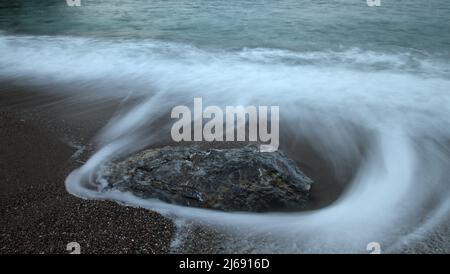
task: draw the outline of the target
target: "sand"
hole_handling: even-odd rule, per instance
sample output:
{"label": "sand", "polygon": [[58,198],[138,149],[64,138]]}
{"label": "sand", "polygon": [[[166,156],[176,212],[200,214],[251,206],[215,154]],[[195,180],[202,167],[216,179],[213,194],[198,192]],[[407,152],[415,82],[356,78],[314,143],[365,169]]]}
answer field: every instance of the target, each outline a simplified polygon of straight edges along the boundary
{"label": "sand", "polygon": [[[77,148],[88,145],[92,137],[107,120],[114,110],[113,103],[103,103],[104,108],[93,107],[95,103],[83,107],[84,113],[76,112],[76,104],[70,105],[70,98],[61,98],[47,94],[40,94],[10,87],[0,89],[0,249],[0,253],[68,253],[66,247],[69,242],[79,242],[82,253],[166,253],[170,251],[170,245],[174,232],[174,225],[170,220],[152,211],[137,208],[125,207],[109,201],[92,201],[80,199],[67,193],[64,186],[64,181],[69,172],[81,164],[82,160],[77,157]],[[64,108],[59,108],[62,99]]]}

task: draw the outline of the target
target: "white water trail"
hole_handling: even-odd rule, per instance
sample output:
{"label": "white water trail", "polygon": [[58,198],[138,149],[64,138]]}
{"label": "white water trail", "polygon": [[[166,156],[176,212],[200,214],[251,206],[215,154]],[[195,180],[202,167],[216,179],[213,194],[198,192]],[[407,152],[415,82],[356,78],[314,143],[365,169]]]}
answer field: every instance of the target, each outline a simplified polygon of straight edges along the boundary
{"label": "white water trail", "polygon": [[[352,183],[352,187],[337,201],[328,207],[310,212],[294,213],[270,213],[262,214],[240,213],[228,213],[166,204],[157,200],[147,200],[139,198],[130,193],[125,193],[114,191],[105,192],[91,191],[86,192],[86,188],[79,184],[84,181],[80,178],[88,172],[85,168],[89,167],[95,170],[94,162],[100,159],[92,158],[83,168],[72,173],[67,179],[66,184],[69,192],[78,196],[93,199],[110,199],[126,204],[155,210],[168,216],[175,216],[203,222],[215,225],[220,224],[244,231],[263,235],[267,233],[276,232],[281,237],[275,237],[270,248],[266,245],[260,247],[259,251],[270,252],[361,252],[365,250],[366,244],[373,241],[383,243],[393,236],[397,239],[402,237],[403,229],[416,217],[414,213],[417,205],[409,201],[409,194],[414,186],[414,171],[416,167],[416,156],[408,139],[400,130],[391,133],[381,135],[374,146],[369,160],[365,163]],[[99,155],[107,158],[108,154],[101,151]]]}
{"label": "white water trail", "polygon": [[[343,52],[311,52],[303,53],[269,49],[247,49],[236,52],[206,52],[190,46],[152,41],[128,41],[118,42],[65,37],[22,37],[2,36],[0,40],[0,51],[12,53],[0,56],[0,76],[9,79],[25,79],[32,84],[57,83],[95,91],[96,96],[105,97],[144,96],[144,100],[129,111],[113,117],[97,137],[101,147],[86,163],[67,177],[66,186],[69,193],[85,199],[106,199],[154,210],[171,217],[196,220],[238,233],[240,241],[233,243],[233,251],[292,252],[366,252],[366,244],[374,241],[382,243],[382,250],[401,253],[405,244],[413,249],[417,242],[426,241],[439,225],[449,223],[450,133],[450,81],[445,72],[449,71],[448,60],[418,59],[410,53],[400,54],[382,54],[360,50],[350,50]],[[296,139],[304,140],[325,159],[333,174],[340,178],[351,169],[357,169],[354,159],[360,159],[361,165],[345,191],[337,201],[321,209],[298,213],[229,213],[172,205],[156,200],[144,200],[127,193],[115,191],[102,191],[100,172],[104,163],[132,153],[170,137],[167,128],[171,123],[159,122],[161,118],[167,118],[171,108],[177,105],[188,105],[198,96],[203,97],[204,105],[280,105],[282,133],[289,133],[284,149],[295,152],[302,143]],[[450,247],[446,241],[439,240],[439,250],[449,251]],[[432,247],[421,252],[434,252]]]}

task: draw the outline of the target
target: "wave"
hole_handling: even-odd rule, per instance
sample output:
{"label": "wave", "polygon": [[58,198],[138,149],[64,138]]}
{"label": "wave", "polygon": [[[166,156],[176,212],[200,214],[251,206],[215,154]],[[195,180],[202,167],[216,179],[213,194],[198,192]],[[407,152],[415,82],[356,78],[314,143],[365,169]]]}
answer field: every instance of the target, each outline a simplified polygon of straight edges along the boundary
{"label": "wave", "polygon": [[62,81],[125,77],[129,82],[133,82],[138,77],[173,71],[182,70],[189,66],[207,69],[211,68],[213,72],[218,67],[234,69],[235,65],[243,68],[250,67],[271,66],[275,69],[279,66],[295,68],[301,67],[338,68],[369,72],[388,71],[401,74],[408,73],[414,73],[429,77],[448,78],[450,70],[450,57],[447,52],[433,54],[412,49],[400,49],[389,52],[379,52],[354,48],[344,49],[340,51],[307,51],[303,52],[279,49],[261,48],[245,48],[228,51],[218,49],[214,50],[202,50],[191,45],[153,40],[135,40],[131,39],[119,40],[114,40],[58,36],[26,36],[0,35],[0,52],[4,53],[0,58],[0,71],[3,77],[8,76],[12,77],[25,74],[30,77],[52,77],[49,79]]}
{"label": "wave", "polygon": [[[250,232],[263,237],[272,232],[277,232],[268,244],[257,246],[257,251],[276,252],[365,252],[366,244],[373,241],[380,242],[386,251],[399,252],[407,242],[424,240],[438,224],[448,223],[450,148],[450,97],[449,61],[442,56],[412,51],[385,53],[352,49],[335,52],[297,52],[279,49],[239,49],[234,51],[206,50],[189,45],[150,40],[106,40],[66,37],[28,36],[0,36],[0,52],[5,53],[0,55],[0,76],[4,79],[21,79],[28,84],[64,84],[95,92],[96,96],[110,97],[141,96],[145,99],[134,107],[114,116],[97,137],[100,146],[95,154],[81,167],[70,174],[66,180],[66,189],[72,194],[87,199],[107,199],[155,210],[167,215],[198,220],[212,224],[229,226],[243,237]],[[128,193],[102,190],[102,186],[96,184],[103,164],[169,138],[166,132],[170,122],[160,122],[173,106],[190,104],[196,95],[209,105],[280,105],[282,133],[286,136],[281,148],[287,151],[296,151],[304,139],[328,163],[333,172],[339,176],[354,168],[354,158],[361,162],[345,191],[333,204],[320,209],[298,213],[272,213],[268,214],[228,213],[169,205],[156,200],[142,200]],[[233,249],[244,251],[248,248],[235,243]],[[443,242],[444,249],[448,250],[448,244]]]}

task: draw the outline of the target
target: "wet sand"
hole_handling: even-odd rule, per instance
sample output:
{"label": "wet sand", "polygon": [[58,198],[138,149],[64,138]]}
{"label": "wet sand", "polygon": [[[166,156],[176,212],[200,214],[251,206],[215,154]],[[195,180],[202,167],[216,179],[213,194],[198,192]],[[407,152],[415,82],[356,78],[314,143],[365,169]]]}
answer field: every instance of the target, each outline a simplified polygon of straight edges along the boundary
{"label": "wet sand", "polygon": [[[63,96],[35,90],[24,90],[23,86],[5,85],[0,83],[0,253],[68,253],[65,246],[70,242],[79,242],[82,253],[236,253],[226,243],[240,242],[241,237],[220,231],[215,228],[193,223],[178,225],[157,213],[148,210],[123,206],[114,202],[85,200],[73,196],[65,191],[64,180],[70,172],[81,165],[93,151],[94,137],[116,111],[124,106],[117,98],[108,100],[95,98],[88,95],[80,97]],[[317,156],[308,145],[304,143],[298,150],[286,152],[315,183],[311,195],[311,208],[320,208],[332,202],[342,190],[323,159]],[[446,222],[422,241],[400,247],[394,253],[448,253],[449,222]],[[286,133],[282,144],[288,144],[292,139]],[[254,252],[251,245],[240,252]],[[226,144],[206,144],[206,146],[226,145]],[[300,154],[305,161],[296,159]],[[356,160],[354,169],[358,170]]]}
{"label": "wet sand", "polygon": [[[127,107],[119,98],[102,99],[75,91],[76,97],[71,97],[69,92],[64,92],[64,96],[51,92],[55,87],[42,90],[38,87],[29,89],[9,83],[0,87],[0,156],[1,223],[0,237],[1,253],[67,253],[66,244],[74,241],[80,243],[83,253],[210,253],[237,252],[226,248],[221,243],[236,241],[233,236],[203,225],[191,224],[176,227],[171,220],[148,210],[125,207],[109,201],[94,201],[82,200],[67,193],[64,186],[64,180],[70,172],[81,165],[94,150],[95,141],[94,137],[116,112]],[[295,141],[300,144],[295,151],[285,151],[315,183],[312,190],[310,203],[307,209],[319,208],[329,204],[337,198],[342,189],[326,164],[307,144],[300,140]],[[244,144],[230,144],[226,143],[200,143],[205,147],[239,146]],[[288,144],[293,140],[290,135],[284,133],[282,143]],[[165,115],[158,124],[163,125],[168,122],[163,120],[170,115]],[[170,140],[157,145],[175,145]]]}
{"label": "wet sand", "polygon": [[[82,253],[169,253],[171,240],[174,232],[174,226],[171,221],[157,213],[142,209],[121,206],[113,202],[82,200],[67,193],[64,186],[64,181],[69,172],[81,164],[82,159],[77,159],[77,149],[87,144],[94,134],[107,120],[114,110],[114,103],[103,102],[103,108],[94,108],[84,107],[85,112],[75,111],[76,105],[71,106],[70,99],[21,91],[14,88],[1,88],[0,93],[0,247],[0,253],[68,253],[65,246],[70,242],[79,242]],[[64,109],[58,109],[58,103],[65,99]]]}

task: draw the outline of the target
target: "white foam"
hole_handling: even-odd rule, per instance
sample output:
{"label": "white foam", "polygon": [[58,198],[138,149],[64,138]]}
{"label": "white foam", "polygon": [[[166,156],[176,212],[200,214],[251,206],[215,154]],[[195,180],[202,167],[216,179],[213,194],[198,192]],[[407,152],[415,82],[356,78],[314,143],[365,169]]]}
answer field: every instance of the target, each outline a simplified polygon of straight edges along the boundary
{"label": "white foam", "polygon": [[[420,226],[418,220],[425,214],[432,218],[426,224],[432,226],[446,220],[445,214],[431,214],[433,212],[448,211],[448,198],[450,115],[450,85],[448,60],[434,59],[426,54],[402,53],[381,53],[352,49],[340,52],[296,52],[273,49],[245,49],[233,52],[207,51],[186,45],[153,41],[113,41],[66,37],[0,36],[0,47],[0,58],[0,76],[11,79],[25,77],[31,82],[67,83],[96,90],[97,96],[110,96],[136,94],[145,95],[149,98],[126,113],[114,117],[98,136],[102,145],[85,165],[71,173],[66,180],[67,191],[77,196],[90,199],[109,199],[136,206],[142,206],[165,214],[200,220],[214,224],[226,224],[263,234],[269,231],[278,231],[280,236],[273,239],[272,245],[259,248],[268,252],[365,252],[366,243],[376,241],[392,246]],[[144,200],[127,193],[112,191],[102,191],[102,186],[94,184],[102,164],[120,155],[126,155],[158,141],[163,128],[148,128],[151,122],[174,106],[191,102],[194,96],[201,96],[210,105],[279,105],[284,129],[313,142],[315,149],[332,164],[337,171],[347,168],[350,159],[359,153],[358,139],[352,127],[357,126],[371,132],[373,140],[362,166],[347,192],[331,206],[320,210],[302,213],[278,214],[225,213],[166,204],[156,200]],[[438,197],[440,201],[432,212],[422,209]]]}

